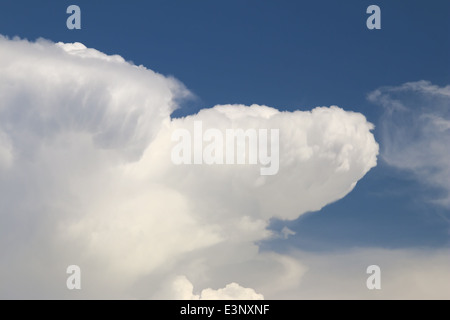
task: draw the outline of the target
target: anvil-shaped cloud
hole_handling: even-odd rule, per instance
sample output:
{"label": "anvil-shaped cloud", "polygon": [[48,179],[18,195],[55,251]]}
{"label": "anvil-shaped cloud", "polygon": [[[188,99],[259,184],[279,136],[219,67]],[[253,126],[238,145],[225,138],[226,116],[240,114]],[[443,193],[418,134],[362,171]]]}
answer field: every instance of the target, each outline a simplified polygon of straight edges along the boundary
{"label": "anvil-shaped cloud", "polygon": [[[267,228],[270,218],[294,219],[309,211],[315,211],[345,196],[376,163],[378,146],[371,132],[373,127],[362,114],[345,111],[335,106],[314,108],[310,111],[281,112],[268,106],[220,105],[183,118],[172,119],[170,115],[190,93],[179,81],[128,62],[118,56],[109,56],[78,43],[66,44],[39,40],[35,42],[0,37],[0,250],[2,254],[0,269],[0,297],[73,297],[65,287],[65,268],[71,264],[78,264],[83,271],[82,297],[120,298],[127,297],[176,297],[172,286],[180,282],[225,289],[204,291],[206,296],[263,297],[271,297],[298,284],[306,269],[295,257],[258,251],[257,241],[272,237]],[[206,128],[279,129],[279,173],[272,176],[260,176],[258,165],[176,165],[171,162],[172,133],[180,127],[191,131],[194,121],[201,121]],[[251,272],[259,285],[256,292],[245,283],[237,284],[227,276],[206,280],[205,275],[243,265],[242,274]]]}

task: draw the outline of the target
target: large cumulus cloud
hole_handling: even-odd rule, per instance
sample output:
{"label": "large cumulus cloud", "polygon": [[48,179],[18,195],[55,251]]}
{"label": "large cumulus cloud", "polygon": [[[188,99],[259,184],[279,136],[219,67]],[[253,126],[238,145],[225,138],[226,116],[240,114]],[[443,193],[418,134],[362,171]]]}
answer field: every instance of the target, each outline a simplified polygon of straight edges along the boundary
{"label": "large cumulus cloud", "polygon": [[[297,258],[278,254],[259,252],[257,242],[272,236],[266,228],[271,218],[294,219],[308,211],[314,211],[345,196],[375,163],[379,148],[370,131],[374,128],[361,114],[345,111],[337,107],[319,107],[307,112],[282,112],[266,106],[221,105],[184,118],[171,119],[170,114],[189,93],[179,81],[132,64],[117,56],[109,56],[79,44],[56,44],[43,40],[32,43],[23,40],[0,38],[0,247],[2,258],[0,265],[0,297],[158,297],[179,291],[195,294],[189,286],[224,289],[204,289],[200,295],[207,297],[249,296],[259,298],[268,293],[273,299],[282,291],[296,286],[307,269]],[[193,122],[201,120],[206,128],[280,129],[280,168],[277,175],[261,177],[258,165],[174,165],[171,160],[172,134],[177,128],[192,130]],[[69,292],[65,287],[65,270],[69,264],[79,264],[83,271],[83,290],[79,293]],[[248,288],[247,279],[258,291]]]}

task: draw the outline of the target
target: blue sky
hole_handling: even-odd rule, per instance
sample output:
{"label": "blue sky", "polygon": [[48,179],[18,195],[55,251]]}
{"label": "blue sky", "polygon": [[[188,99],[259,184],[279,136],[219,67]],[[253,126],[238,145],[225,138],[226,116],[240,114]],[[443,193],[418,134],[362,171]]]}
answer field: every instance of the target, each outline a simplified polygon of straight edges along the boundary
{"label": "blue sky", "polygon": [[[178,118],[218,104],[261,104],[288,111],[309,110],[317,106],[337,105],[343,109],[363,113],[375,126],[374,135],[381,148],[378,164],[363,177],[352,192],[342,199],[325,207],[318,212],[308,213],[293,221],[272,220],[270,229],[278,231],[287,226],[297,233],[287,239],[266,240],[261,245],[262,249],[286,252],[293,248],[313,252],[323,252],[365,247],[394,249],[411,248],[449,248],[450,212],[448,206],[435,204],[431,200],[446,194],[445,188],[426,182],[412,171],[384,160],[384,147],[380,129],[384,111],[382,106],[368,99],[369,94],[379,88],[400,86],[405,83],[424,80],[442,88],[450,84],[450,2],[438,0],[388,1],[267,1],[207,1],[203,0],[181,1],[43,1],[3,0],[0,6],[0,34],[10,37],[17,36],[33,41],[40,37],[56,42],[80,42],[107,54],[117,54],[134,63],[180,80],[195,96],[174,113]],[[82,30],[68,30],[65,25],[68,15],[64,12],[69,4],[79,4],[82,15]],[[366,25],[366,7],[376,3],[381,9],[381,30],[367,30]]]}
{"label": "blue sky", "polygon": [[71,42],[76,41],[110,54],[117,53],[138,64],[142,64],[161,73],[174,75],[186,84],[201,100],[197,108],[205,107],[220,103],[259,103],[288,109],[335,104],[362,112],[372,120],[372,106],[367,104],[365,97],[368,92],[382,85],[395,85],[410,81],[427,79],[438,85],[449,83],[448,58],[450,47],[448,40],[449,19],[448,14],[449,4],[445,1],[433,1],[427,4],[423,1],[377,1],[382,11],[382,30],[370,32],[364,24],[368,16],[365,11],[372,1],[349,1],[342,3],[327,1],[225,1],[150,1],[146,3],[114,1],[78,1],[82,11],[82,30],[72,31],[65,28],[66,10],[71,1],[41,1],[38,5],[28,1],[4,1],[2,5],[0,27],[4,35],[25,37],[31,40],[42,37],[55,41]]}

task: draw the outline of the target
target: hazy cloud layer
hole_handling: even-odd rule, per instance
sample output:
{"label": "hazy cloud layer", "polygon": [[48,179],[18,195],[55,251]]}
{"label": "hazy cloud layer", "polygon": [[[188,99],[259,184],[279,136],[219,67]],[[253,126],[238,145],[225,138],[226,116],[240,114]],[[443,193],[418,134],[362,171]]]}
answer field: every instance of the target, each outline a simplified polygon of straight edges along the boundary
{"label": "hazy cloud layer", "polygon": [[[304,263],[308,268],[299,285],[293,289],[277,293],[276,297],[282,299],[446,299],[450,299],[450,288],[447,284],[450,280],[450,273],[448,267],[450,263],[450,249],[405,249],[393,250],[378,248],[360,248],[340,252],[312,253],[302,252],[292,253],[292,256]],[[381,273],[381,290],[367,290],[366,281],[370,275],[366,273],[369,265],[376,265],[380,267]],[[272,295],[266,294],[265,298],[269,299]]]}
{"label": "hazy cloud layer", "polygon": [[[375,163],[379,148],[370,131],[374,128],[361,114],[345,111],[337,107],[320,107],[307,112],[282,112],[266,106],[227,105],[201,110],[198,114],[179,119],[169,119],[179,100],[190,94],[181,83],[140,66],[131,65],[119,56],[109,56],[79,44],[56,44],[42,40],[32,43],[24,40],[0,38],[0,253],[0,297],[69,297],[134,298],[179,297],[176,292],[199,298],[276,298],[298,287],[308,267],[295,256],[259,252],[256,242],[271,237],[267,227],[270,218],[293,219],[308,211],[314,211],[345,196]],[[171,162],[172,132],[179,128],[192,129],[193,121],[201,120],[207,128],[280,128],[280,169],[278,175],[261,177],[258,166],[242,165],[175,165]],[[80,265],[82,272],[82,291],[73,293],[65,288],[66,267],[72,264]]]}

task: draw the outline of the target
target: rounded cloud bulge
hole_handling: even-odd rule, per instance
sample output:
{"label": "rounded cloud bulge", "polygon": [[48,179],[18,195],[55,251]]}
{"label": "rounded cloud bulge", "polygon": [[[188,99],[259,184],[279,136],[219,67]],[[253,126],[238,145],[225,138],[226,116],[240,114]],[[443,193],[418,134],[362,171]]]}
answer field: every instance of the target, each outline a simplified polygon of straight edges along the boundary
{"label": "rounded cloud bulge", "polygon": [[[259,252],[257,242],[273,236],[267,228],[270,218],[295,219],[305,212],[314,211],[347,195],[372,167],[376,166],[378,146],[371,131],[373,127],[362,114],[347,111],[335,106],[314,108],[310,111],[282,112],[269,106],[219,105],[182,118],[170,118],[179,101],[191,94],[178,80],[128,62],[120,56],[111,56],[78,43],[68,44],[5,38],[0,36],[0,248],[2,255],[0,265],[0,297],[74,297],[65,287],[67,265],[76,264],[82,269],[83,287],[80,298],[149,298],[161,296],[157,291],[167,292],[167,297],[178,298],[173,292],[187,292],[186,296],[210,298],[234,297],[273,298],[299,283],[307,268],[293,255]],[[241,142],[235,141],[233,157],[226,158],[230,151],[227,136],[248,134]],[[184,157],[185,163],[174,162],[174,150],[181,141],[187,142],[179,157]],[[231,275],[218,270],[234,270]]]}
{"label": "rounded cloud bulge", "polygon": [[[174,119],[166,125],[141,161],[142,167],[138,172],[140,176],[149,166],[146,161],[156,161],[153,155],[158,150],[168,160],[174,144],[166,144],[175,131],[181,129],[188,130],[193,144],[196,123],[201,123],[204,136],[212,128],[224,133],[231,128],[246,130],[256,130],[256,140],[261,130],[279,130],[279,137],[276,150],[279,156],[273,175],[261,175],[260,165],[241,165],[223,164],[178,166],[169,161],[160,165],[163,169],[154,175],[163,175],[162,180],[173,188],[191,196],[204,195],[202,203],[208,202],[208,208],[215,208],[218,217],[223,208],[233,207],[233,212],[239,212],[239,216],[253,212],[260,218],[267,219],[274,217],[285,219],[295,219],[304,212],[320,210],[324,206],[343,197],[352,190],[356,183],[360,179],[375,165],[378,152],[378,146],[371,132],[373,127],[362,114],[346,111],[335,106],[314,108],[310,111],[281,112],[268,106],[219,105],[209,109],[203,109],[197,114],[178,119]],[[206,151],[210,142],[204,139],[202,148]],[[251,143],[246,139],[247,147]]]}

